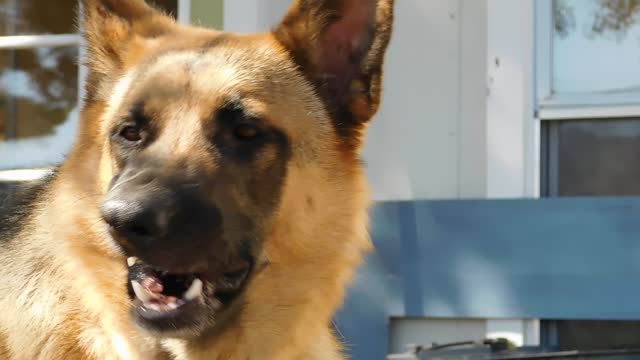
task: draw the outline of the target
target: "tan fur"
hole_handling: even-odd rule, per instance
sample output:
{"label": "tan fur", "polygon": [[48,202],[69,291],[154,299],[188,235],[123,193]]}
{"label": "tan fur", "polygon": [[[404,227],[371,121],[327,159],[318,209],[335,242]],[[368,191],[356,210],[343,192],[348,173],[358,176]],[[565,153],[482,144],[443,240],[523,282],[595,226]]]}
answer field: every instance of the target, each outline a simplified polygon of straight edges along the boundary
{"label": "tan fur", "polygon": [[[328,22],[323,15],[306,27],[296,22],[305,7],[315,7],[314,13],[339,10],[333,1],[301,1],[293,7],[286,20],[271,34],[241,35],[229,34],[178,25],[139,0],[84,0],[84,22],[90,51],[88,93],[76,145],[46,193],[41,196],[18,240],[0,251],[0,355],[1,359],[283,359],[342,359],[341,349],[330,330],[331,318],[342,302],[353,271],[370,247],[367,231],[368,190],[358,153],[365,125],[379,105],[383,56],[391,33],[392,0],[380,0],[375,21],[377,32],[343,103],[344,110],[353,115],[348,133],[340,134],[335,116],[324,95],[318,96],[315,80],[321,66],[315,52],[305,58],[315,64],[310,69],[295,58],[311,46],[304,41],[320,36]],[[259,260],[268,265],[251,280],[240,315],[220,334],[188,340],[158,339],[138,329],[128,317],[130,302],[125,286],[127,268],[122,253],[110,238],[98,210],[116,166],[113,161],[107,133],[131,98],[142,96],[151,100],[144,106],[164,124],[166,135],[157,141],[170,143],[172,162],[195,164],[215,172],[216,160],[205,157],[198,131],[210,122],[209,115],[230,94],[241,98],[247,110],[282,130],[292,141],[292,151],[279,208]],[[259,160],[267,164],[271,155],[267,150]]]}

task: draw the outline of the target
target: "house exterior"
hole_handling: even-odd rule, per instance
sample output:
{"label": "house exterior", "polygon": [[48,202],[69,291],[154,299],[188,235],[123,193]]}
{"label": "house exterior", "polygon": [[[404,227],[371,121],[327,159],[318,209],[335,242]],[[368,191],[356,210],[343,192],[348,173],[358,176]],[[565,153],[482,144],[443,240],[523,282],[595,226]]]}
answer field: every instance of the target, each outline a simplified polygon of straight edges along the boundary
{"label": "house exterior", "polygon": [[[640,307],[635,300],[640,291],[636,275],[640,275],[640,227],[635,220],[640,214],[640,162],[634,160],[640,152],[640,4],[632,0],[396,0],[396,31],[388,54],[383,105],[371,128],[364,155],[376,205],[372,211],[372,236],[378,250],[361,272],[336,323],[355,359],[382,358],[385,354],[402,351],[407,343],[427,344],[506,336],[518,345],[544,345],[575,349],[639,347]],[[40,168],[62,159],[74,136],[85,71],[72,61],[81,53],[72,22],[74,0],[47,2],[11,0],[0,8],[0,170]],[[182,20],[240,32],[265,31],[284,14],[291,0],[165,0],[156,2]],[[16,173],[0,172],[0,182],[17,178]]]}

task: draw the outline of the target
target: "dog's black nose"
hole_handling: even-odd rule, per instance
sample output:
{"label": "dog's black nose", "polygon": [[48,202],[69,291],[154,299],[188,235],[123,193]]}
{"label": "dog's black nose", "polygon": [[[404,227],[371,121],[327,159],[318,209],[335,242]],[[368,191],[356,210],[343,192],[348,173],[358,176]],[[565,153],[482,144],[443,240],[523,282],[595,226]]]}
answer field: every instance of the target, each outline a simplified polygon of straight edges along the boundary
{"label": "dog's black nose", "polygon": [[174,214],[178,212],[177,205],[177,199],[178,195],[160,183],[158,173],[149,169],[143,169],[139,171],[128,170],[114,179],[103,203],[101,209],[102,216],[105,222],[111,227],[111,231],[124,241],[133,247],[144,249],[163,241],[169,231],[169,214]]}
{"label": "dog's black nose", "polygon": [[115,240],[129,255],[138,257],[148,263],[165,268],[182,268],[198,261],[203,262],[204,255],[203,251],[218,247],[223,238],[222,217],[220,210],[208,197],[199,186],[193,186],[193,182],[178,176],[168,176],[158,167],[148,167],[139,170],[135,168],[124,172],[112,184],[101,207],[101,214]]}
{"label": "dog's black nose", "polygon": [[134,243],[140,241],[149,242],[159,238],[166,233],[167,221],[166,211],[164,207],[151,201],[143,199],[137,199],[134,194],[127,199],[117,198],[107,199],[103,204],[101,209],[103,218],[108,225],[119,235]]}

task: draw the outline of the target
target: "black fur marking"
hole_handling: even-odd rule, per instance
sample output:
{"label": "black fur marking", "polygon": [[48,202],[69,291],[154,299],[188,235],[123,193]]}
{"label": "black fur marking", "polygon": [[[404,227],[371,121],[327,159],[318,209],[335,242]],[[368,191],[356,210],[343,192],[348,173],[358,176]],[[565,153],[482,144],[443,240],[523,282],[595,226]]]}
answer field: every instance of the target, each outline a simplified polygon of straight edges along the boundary
{"label": "black fur marking", "polygon": [[[290,147],[289,140],[285,134],[279,130],[268,126],[264,120],[251,117],[244,112],[242,105],[236,102],[232,102],[221,109],[219,109],[216,115],[217,121],[213,140],[216,147],[224,156],[229,156],[237,160],[246,163],[254,162],[261,149],[270,144],[275,146],[285,162],[289,159],[290,153]],[[251,124],[256,126],[259,130],[259,135],[253,139],[246,141],[239,141],[233,137],[233,129],[240,124]]]}
{"label": "black fur marking", "polygon": [[32,215],[35,205],[47,191],[55,178],[57,173],[57,169],[42,179],[30,182],[17,184],[9,184],[0,194],[0,247],[8,244],[21,232],[30,216]]}

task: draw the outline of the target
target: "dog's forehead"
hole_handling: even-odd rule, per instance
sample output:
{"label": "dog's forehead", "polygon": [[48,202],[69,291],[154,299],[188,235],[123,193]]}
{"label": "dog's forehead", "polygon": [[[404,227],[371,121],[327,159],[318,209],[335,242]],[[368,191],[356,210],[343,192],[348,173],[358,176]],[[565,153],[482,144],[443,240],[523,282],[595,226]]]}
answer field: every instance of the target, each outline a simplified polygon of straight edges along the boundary
{"label": "dog's forehead", "polygon": [[165,96],[187,96],[191,98],[204,95],[209,98],[241,95],[236,93],[245,93],[259,96],[261,92],[273,86],[275,77],[280,78],[274,83],[281,83],[282,78],[290,78],[293,71],[279,52],[268,46],[258,43],[250,47],[232,43],[203,49],[183,49],[172,51],[167,51],[156,56],[152,54],[148,60],[142,62],[135,67],[136,78],[132,85],[132,90],[142,97]]}
{"label": "dog's forehead", "polygon": [[[231,100],[240,100],[246,111],[257,117],[265,118],[300,140],[310,144],[326,140],[333,135],[331,122],[320,100],[315,94],[313,88],[298,70],[286,53],[268,38],[258,40],[218,42],[215,46],[167,51],[154,55],[134,66],[119,81],[112,94],[109,106],[114,112],[125,113],[127,108],[142,103],[153,108],[154,112],[168,114],[188,113],[195,117],[206,119]],[[306,139],[312,133],[314,138]]]}

